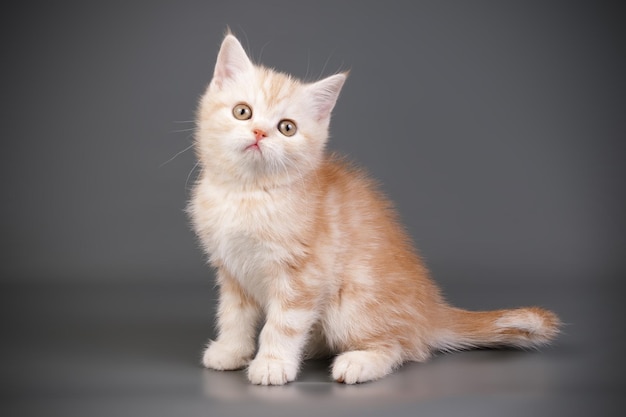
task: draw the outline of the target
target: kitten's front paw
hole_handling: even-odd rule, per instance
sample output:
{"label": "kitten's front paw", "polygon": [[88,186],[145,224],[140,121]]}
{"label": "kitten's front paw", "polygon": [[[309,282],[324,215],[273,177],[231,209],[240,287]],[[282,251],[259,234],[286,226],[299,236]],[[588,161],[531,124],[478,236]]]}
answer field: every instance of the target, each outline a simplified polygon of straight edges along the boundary
{"label": "kitten's front paw", "polygon": [[264,357],[256,357],[250,364],[248,370],[248,377],[251,383],[263,385],[282,385],[295,379],[298,370],[297,365],[291,364],[285,361],[277,359],[272,359]]}
{"label": "kitten's front paw", "polygon": [[234,370],[243,368],[248,364],[251,358],[251,355],[245,355],[235,346],[230,346],[226,344],[214,341],[209,344],[209,345],[204,352],[203,359],[203,364],[205,367],[217,370]]}

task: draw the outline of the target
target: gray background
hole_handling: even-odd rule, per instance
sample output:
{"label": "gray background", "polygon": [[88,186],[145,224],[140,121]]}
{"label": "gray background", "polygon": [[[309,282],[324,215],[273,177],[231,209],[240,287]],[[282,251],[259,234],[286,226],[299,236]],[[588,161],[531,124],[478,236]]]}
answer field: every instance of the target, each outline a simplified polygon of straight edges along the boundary
{"label": "gray background", "polygon": [[[427,414],[454,415],[584,415],[594,409],[610,414],[623,390],[620,280],[625,271],[624,156],[626,58],[622,13],[612,2],[496,1],[485,2],[241,1],[24,3],[4,9],[0,20],[3,79],[1,177],[2,181],[0,295],[3,322],[1,407],[18,415],[235,415],[288,415],[318,412],[322,403],[335,415]],[[481,351],[441,356],[426,364],[411,364],[389,379],[353,388],[330,383],[324,363],[307,363],[298,382],[282,388],[249,387],[242,372],[224,374],[203,370],[197,365],[202,345],[210,335],[215,296],[211,276],[183,212],[196,173],[191,141],[195,106],[211,76],[218,48],[228,24],[256,61],[310,80],[348,69],[352,71],[333,115],[330,147],[367,169],[391,198],[439,284],[453,303],[475,310],[536,303],[557,311],[568,325],[556,345],[539,353]]]}

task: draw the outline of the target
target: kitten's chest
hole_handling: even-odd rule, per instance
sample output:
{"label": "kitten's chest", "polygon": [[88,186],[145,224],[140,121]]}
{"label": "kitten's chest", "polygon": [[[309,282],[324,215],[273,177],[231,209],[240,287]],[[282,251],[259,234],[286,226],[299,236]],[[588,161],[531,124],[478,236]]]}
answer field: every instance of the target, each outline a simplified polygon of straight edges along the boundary
{"label": "kitten's chest", "polygon": [[303,232],[303,218],[299,215],[294,199],[283,193],[271,193],[262,191],[248,192],[230,192],[213,187],[207,186],[199,189],[193,202],[193,218],[196,231],[212,261],[225,265],[234,274],[240,277],[248,277],[265,273],[275,265],[289,262],[294,258],[300,236]]}

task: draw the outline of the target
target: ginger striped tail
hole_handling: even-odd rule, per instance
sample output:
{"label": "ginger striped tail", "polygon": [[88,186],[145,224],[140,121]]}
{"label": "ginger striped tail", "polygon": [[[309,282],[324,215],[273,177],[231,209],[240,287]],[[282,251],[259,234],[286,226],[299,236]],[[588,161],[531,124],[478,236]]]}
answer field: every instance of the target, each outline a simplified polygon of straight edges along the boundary
{"label": "ginger striped tail", "polygon": [[466,349],[480,347],[504,347],[533,348],[547,344],[557,336],[559,332],[560,322],[557,316],[550,311],[537,307],[532,307],[476,312],[450,307],[444,310],[432,348],[445,351]]}

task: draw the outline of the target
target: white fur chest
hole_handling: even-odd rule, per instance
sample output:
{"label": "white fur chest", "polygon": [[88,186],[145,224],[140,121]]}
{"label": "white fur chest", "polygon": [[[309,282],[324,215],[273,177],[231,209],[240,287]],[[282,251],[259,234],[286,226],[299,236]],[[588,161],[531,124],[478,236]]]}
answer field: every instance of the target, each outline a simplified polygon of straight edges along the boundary
{"label": "white fur chest", "polygon": [[224,265],[252,295],[262,298],[267,291],[269,281],[281,266],[293,261],[298,254],[298,237],[304,230],[302,214],[298,215],[295,199],[286,191],[233,191],[204,182],[199,184],[195,196],[191,204],[191,212],[196,232],[213,263]]}

